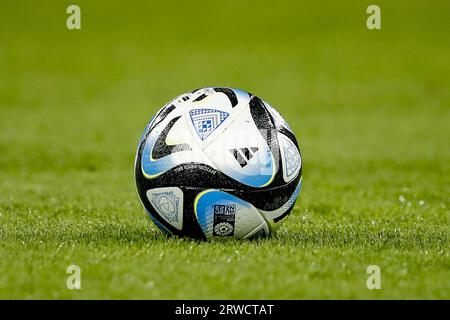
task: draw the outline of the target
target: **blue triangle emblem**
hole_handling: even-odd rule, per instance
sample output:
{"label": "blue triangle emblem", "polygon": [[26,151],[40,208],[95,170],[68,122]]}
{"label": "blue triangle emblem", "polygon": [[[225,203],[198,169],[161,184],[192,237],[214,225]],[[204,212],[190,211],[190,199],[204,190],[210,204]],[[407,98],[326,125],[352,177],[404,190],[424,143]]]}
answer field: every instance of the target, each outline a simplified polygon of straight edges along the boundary
{"label": "blue triangle emblem", "polygon": [[191,119],[195,129],[201,140],[205,140],[229,115],[229,113],[223,111],[212,109],[194,109],[189,112]]}

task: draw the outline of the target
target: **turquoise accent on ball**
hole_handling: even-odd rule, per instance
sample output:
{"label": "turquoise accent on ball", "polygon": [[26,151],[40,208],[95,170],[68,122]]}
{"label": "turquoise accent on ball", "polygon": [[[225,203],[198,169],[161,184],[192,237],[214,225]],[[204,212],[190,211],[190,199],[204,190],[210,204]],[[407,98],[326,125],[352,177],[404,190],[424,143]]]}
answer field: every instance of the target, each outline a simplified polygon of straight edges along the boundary
{"label": "turquoise accent on ball", "polygon": [[209,229],[212,228],[214,215],[214,205],[218,204],[223,205],[238,205],[245,208],[249,208],[253,207],[251,204],[229,193],[214,189],[210,189],[199,194],[194,204],[195,208],[196,215],[200,226],[205,234],[212,230]]}

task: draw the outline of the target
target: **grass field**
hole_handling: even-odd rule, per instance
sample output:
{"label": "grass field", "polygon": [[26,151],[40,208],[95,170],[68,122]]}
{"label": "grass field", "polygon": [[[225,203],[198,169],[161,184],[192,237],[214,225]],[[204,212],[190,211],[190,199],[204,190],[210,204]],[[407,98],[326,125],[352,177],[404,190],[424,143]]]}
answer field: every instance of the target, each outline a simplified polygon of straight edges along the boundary
{"label": "grass field", "polygon": [[[65,24],[68,1],[1,1],[0,6],[0,298],[35,299],[135,298],[139,299],[220,298],[294,299],[343,298],[437,298],[450,299],[450,127],[450,1],[375,1],[381,7],[382,29],[370,31],[365,26],[367,1],[266,2],[262,1],[128,1],[124,2],[76,0],[81,9],[82,30],[68,31]],[[190,240],[164,237],[149,221],[140,204],[134,187],[133,164],[135,148],[143,128],[154,113],[171,98],[195,88],[215,85],[241,88],[259,95],[278,109],[291,124],[300,141],[304,168],[303,188],[297,205],[276,236],[263,240],[198,243]],[[66,269],[71,263],[81,267],[81,290],[66,289]],[[382,290],[367,290],[367,266],[376,264],[381,268]]]}

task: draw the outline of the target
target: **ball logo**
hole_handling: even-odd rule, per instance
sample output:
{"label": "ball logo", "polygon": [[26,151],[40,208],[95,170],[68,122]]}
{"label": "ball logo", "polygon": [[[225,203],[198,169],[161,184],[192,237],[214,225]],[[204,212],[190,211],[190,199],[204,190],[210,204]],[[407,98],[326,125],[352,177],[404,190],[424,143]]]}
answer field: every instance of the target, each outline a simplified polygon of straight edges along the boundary
{"label": "ball logo", "polygon": [[217,224],[214,228],[214,234],[217,236],[228,236],[232,234],[234,228],[232,224],[225,222],[224,222]]}
{"label": "ball logo", "polygon": [[234,215],[236,210],[236,206],[234,205],[214,205],[214,214],[217,215]]}
{"label": "ball logo", "polygon": [[242,168],[246,166],[251,159],[253,158],[254,154],[258,151],[258,147],[249,147],[251,148],[244,147],[246,148],[241,148],[231,149],[229,150],[233,156],[238,162],[239,164]]}
{"label": "ball logo", "polygon": [[174,191],[168,192],[153,193],[151,201],[154,205],[159,213],[165,217],[168,222],[173,223],[178,222],[178,213],[177,211],[179,200],[173,192]]}
{"label": "ball logo", "polygon": [[173,215],[174,212],[175,214],[176,206],[173,200],[165,195],[161,195],[157,200],[158,205],[157,205],[161,212],[169,216]]}
{"label": "ball logo", "polygon": [[236,205],[232,204],[233,205],[225,205],[216,204],[214,207],[214,215],[213,236],[231,236],[234,234],[235,220],[236,209]]}
{"label": "ball logo", "polygon": [[229,115],[229,113],[223,111],[212,109],[194,109],[189,112],[192,122],[197,133],[201,140],[205,140],[214,130],[222,124]]}
{"label": "ball logo", "polygon": [[283,134],[279,133],[278,138],[280,142],[280,148],[283,164],[284,162],[283,179],[287,182],[293,180],[297,175],[301,168],[302,160],[299,151],[292,141],[287,137]]}
{"label": "ball logo", "polygon": [[183,206],[182,201],[183,194],[180,188],[173,187],[171,188],[160,188],[148,190],[147,195],[148,199],[153,207],[159,215],[171,225],[178,229],[182,229],[183,211]]}
{"label": "ball logo", "polygon": [[300,157],[299,153],[296,148],[292,143],[288,142],[284,150],[285,154],[286,164],[286,172],[287,176],[291,176],[296,170],[299,167],[300,163]]}

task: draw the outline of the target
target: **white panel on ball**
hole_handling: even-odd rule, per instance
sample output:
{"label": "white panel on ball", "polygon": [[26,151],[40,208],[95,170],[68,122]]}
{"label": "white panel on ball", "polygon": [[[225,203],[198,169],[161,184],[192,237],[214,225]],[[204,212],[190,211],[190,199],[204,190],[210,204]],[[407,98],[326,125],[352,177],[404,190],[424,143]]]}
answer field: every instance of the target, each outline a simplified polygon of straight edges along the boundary
{"label": "white panel on ball", "polygon": [[181,230],[183,226],[183,193],[181,189],[176,187],[166,187],[164,188],[157,188],[148,190],[146,194],[149,201],[158,214],[167,222],[179,230]]}

